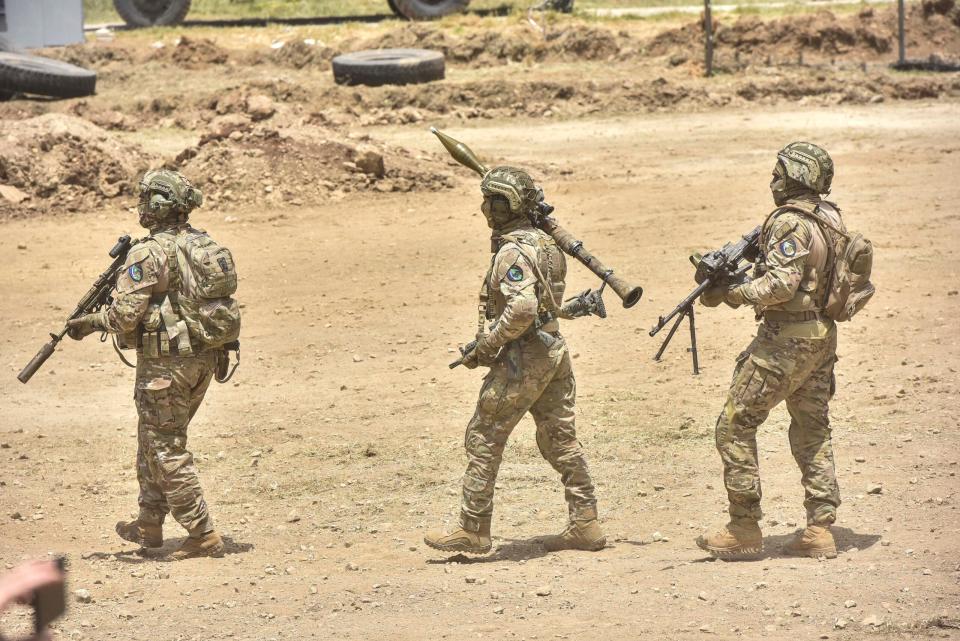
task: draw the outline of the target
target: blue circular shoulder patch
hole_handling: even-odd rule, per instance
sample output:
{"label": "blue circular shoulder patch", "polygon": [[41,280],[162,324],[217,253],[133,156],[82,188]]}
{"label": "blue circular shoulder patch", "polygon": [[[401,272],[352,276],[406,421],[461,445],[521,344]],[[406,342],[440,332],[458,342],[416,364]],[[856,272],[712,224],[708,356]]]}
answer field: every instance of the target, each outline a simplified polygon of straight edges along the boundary
{"label": "blue circular shoulder patch", "polygon": [[128,274],[131,280],[135,282],[140,282],[143,278],[143,272],[142,268],[139,263],[128,267]]}
{"label": "blue circular shoulder patch", "polygon": [[521,281],[524,277],[524,272],[519,266],[515,265],[510,267],[506,275],[507,279],[512,282],[517,282]]}
{"label": "blue circular shoulder patch", "polygon": [[795,241],[792,239],[787,239],[780,243],[779,247],[782,254],[787,257],[792,257],[796,254],[796,250],[797,250]]}

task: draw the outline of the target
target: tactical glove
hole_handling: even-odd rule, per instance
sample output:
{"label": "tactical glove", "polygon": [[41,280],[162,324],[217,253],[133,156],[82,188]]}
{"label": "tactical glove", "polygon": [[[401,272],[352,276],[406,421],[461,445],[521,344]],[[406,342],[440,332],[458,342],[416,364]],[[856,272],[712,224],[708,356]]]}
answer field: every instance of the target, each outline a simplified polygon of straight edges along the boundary
{"label": "tactical glove", "polygon": [[487,341],[487,335],[482,335],[477,338],[476,346],[464,356],[463,365],[469,369],[477,368],[477,366],[490,367],[495,363],[499,352],[499,348],[495,348],[489,345]]}
{"label": "tactical glove", "polygon": [[79,318],[67,320],[67,333],[69,337],[75,340],[81,340],[85,337],[97,331],[103,329],[99,326],[98,319],[98,314],[87,314]]}
{"label": "tactical glove", "polygon": [[725,285],[715,285],[705,290],[700,297],[700,302],[706,307],[717,307],[725,300],[726,294],[729,288]]}

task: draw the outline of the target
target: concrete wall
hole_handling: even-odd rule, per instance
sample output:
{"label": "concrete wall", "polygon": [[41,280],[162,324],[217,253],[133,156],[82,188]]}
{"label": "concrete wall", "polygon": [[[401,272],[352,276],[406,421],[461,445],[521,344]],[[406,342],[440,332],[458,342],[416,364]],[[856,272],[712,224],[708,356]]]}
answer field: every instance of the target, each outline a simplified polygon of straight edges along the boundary
{"label": "concrete wall", "polygon": [[84,41],[83,28],[83,9],[82,0],[0,0],[0,32],[17,46],[26,48],[48,46],[55,46],[79,43]]}

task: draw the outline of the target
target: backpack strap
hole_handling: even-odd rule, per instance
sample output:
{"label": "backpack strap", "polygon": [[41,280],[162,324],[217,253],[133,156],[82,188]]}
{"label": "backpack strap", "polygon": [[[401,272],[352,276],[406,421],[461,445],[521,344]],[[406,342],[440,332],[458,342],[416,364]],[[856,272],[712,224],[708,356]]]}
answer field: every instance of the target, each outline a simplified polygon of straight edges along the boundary
{"label": "backpack strap", "polygon": [[171,236],[170,242],[162,242],[154,236],[150,239],[156,242],[167,257],[168,277],[168,288],[160,306],[160,312],[167,335],[171,346],[176,345],[178,354],[182,356],[191,355],[193,351],[186,325],[183,321],[179,303],[179,294],[182,287],[182,278],[177,255],[180,248],[180,234],[184,228],[178,228],[176,235],[164,231],[157,235]]}
{"label": "backpack strap", "polygon": [[820,224],[826,227],[838,235],[844,237],[848,242],[851,238],[849,233],[840,229],[820,213],[819,206],[811,212],[803,212],[807,217],[813,219]]}
{"label": "backpack strap", "polygon": [[786,212],[794,212],[804,215],[808,213],[807,211],[799,207],[791,205],[783,205],[785,206],[780,206],[775,209],[768,215],[761,228],[761,239],[766,236],[768,228],[777,217]]}
{"label": "backpack strap", "polygon": [[481,286],[478,298],[478,335],[485,333],[486,320],[489,320],[488,315],[488,308],[491,295],[490,280],[492,276],[496,254],[491,255],[490,265]]}

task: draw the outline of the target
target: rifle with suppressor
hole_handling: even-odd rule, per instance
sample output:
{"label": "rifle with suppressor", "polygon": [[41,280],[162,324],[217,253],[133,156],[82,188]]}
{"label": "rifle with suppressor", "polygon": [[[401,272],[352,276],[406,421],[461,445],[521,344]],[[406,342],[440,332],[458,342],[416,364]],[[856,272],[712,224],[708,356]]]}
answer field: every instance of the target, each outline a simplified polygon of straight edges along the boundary
{"label": "rifle with suppressor", "polygon": [[[83,297],[67,320],[72,320],[97,311],[103,307],[112,304],[112,293],[115,287],[119,269],[126,261],[127,255],[132,244],[130,236],[126,235],[119,238],[115,245],[109,252],[109,256],[114,259],[110,266],[99,276],[93,285]],[[54,352],[57,345],[67,333],[67,324],[58,334],[50,333],[51,340],[42,347],[34,357],[23,369],[17,377],[20,382],[26,384],[45,362]]]}
{"label": "rifle with suppressor", "polygon": [[696,267],[695,280],[699,285],[689,294],[667,316],[660,316],[656,325],[650,330],[649,335],[654,336],[673,318],[678,317],[653,359],[658,362],[684,318],[688,317],[690,326],[691,346],[689,350],[692,356],[694,374],[699,374],[697,345],[693,305],[701,294],[711,287],[741,280],[749,269],[749,265],[742,265],[741,262],[754,263],[759,255],[759,241],[762,227],[758,226],[735,243],[727,243],[722,248],[703,255],[695,254],[689,257],[692,264]]}

